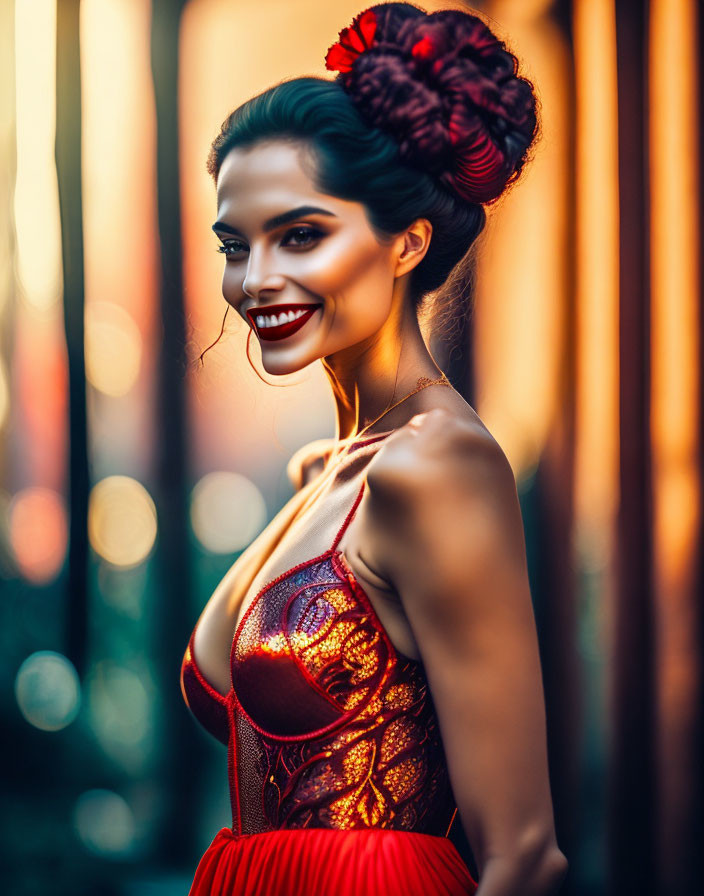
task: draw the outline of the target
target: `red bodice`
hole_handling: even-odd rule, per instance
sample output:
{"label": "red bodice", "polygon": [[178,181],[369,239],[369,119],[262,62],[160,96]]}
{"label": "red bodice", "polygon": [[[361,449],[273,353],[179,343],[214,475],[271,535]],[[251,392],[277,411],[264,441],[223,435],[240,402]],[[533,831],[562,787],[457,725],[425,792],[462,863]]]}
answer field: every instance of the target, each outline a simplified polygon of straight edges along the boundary
{"label": "red bodice", "polygon": [[181,685],[187,705],[208,731],[228,746],[230,789],[234,833],[241,834],[306,827],[343,829],[384,828],[446,836],[455,809],[436,715],[422,663],[397,654],[371,604],[337,546],[363,495],[364,480],[353,506],[329,550],[283,573],[259,591],[236,629],[231,652],[232,688],[226,697],[212,688],[194,662],[192,634],[182,664]]}

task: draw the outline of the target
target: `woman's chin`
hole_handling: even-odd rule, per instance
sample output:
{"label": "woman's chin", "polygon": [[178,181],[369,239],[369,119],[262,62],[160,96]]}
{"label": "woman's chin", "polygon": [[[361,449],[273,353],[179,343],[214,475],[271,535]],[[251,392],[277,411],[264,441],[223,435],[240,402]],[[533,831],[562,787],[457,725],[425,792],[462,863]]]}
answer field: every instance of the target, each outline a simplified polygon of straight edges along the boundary
{"label": "woman's chin", "polygon": [[310,365],[316,358],[305,357],[299,353],[297,357],[291,355],[287,358],[283,353],[277,358],[273,352],[271,353],[264,351],[262,354],[262,366],[267,373],[273,376],[283,376],[295,373]]}

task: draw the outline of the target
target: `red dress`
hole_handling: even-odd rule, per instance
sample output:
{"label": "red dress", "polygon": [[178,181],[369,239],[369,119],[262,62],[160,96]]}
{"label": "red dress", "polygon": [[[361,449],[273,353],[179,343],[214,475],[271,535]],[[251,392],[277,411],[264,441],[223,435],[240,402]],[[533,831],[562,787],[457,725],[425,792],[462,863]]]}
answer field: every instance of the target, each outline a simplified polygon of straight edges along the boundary
{"label": "red dress", "polygon": [[192,633],[182,666],[181,685],[187,705],[205,728],[227,746],[233,825],[219,831],[199,862],[189,896],[470,896],[478,886],[447,835],[456,811],[435,711],[422,664],[396,653],[371,604],[337,546],[362,497],[365,482],[329,550],[283,573],[259,591],[237,627],[231,650],[232,689],[224,697],[208,683],[194,662]]}

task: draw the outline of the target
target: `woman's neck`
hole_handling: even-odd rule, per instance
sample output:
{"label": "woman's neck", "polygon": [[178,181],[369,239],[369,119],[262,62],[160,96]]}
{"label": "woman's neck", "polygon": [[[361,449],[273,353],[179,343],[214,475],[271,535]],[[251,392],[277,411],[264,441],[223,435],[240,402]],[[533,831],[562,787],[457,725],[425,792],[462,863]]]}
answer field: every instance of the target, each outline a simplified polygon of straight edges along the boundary
{"label": "woman's neck", "polygon": [[[419,377],[437,378],[441,372],[431,355],[422,336],[415,313],[410,310],[395,320],[392,313],[383,327],[368,340],[323,359],[323,365],[331,385],[336,409],[336,435],[338,439],[351,438],[379,417],[385,410],[415,389]],[[410,408],[403,404],[397,409],[392,410],[379,419],[379,425],[370,427],[369,435],[394,429],[406,422],[409,417]]]}

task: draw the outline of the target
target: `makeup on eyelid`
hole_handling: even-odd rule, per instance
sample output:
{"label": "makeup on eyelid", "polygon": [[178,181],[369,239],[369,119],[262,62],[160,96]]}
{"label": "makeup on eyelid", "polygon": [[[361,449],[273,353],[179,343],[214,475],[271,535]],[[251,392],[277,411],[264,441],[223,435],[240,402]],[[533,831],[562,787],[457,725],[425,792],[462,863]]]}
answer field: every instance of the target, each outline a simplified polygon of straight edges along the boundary
{"label": "makeup on eyelid", "polygon": [[[284,234],[281,243],[282,247],[292,249],[296,251],[305,251],[314,247],[327,235],[325,231],[308,224],[302,224],[289,228]],[[217,247],[216,251],[225,255],[228,260],[232,257],[228,255],[228,249],[239,243],[244,247],[233,251],[238,252],[246,252],[248,247],[243,239],[223,240],[222,245]],[[307,237],[304,241],[288,240],[294,235]],[[239,262],[244,259],[235,259]]]}

